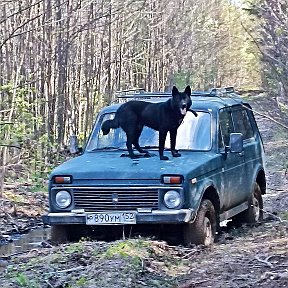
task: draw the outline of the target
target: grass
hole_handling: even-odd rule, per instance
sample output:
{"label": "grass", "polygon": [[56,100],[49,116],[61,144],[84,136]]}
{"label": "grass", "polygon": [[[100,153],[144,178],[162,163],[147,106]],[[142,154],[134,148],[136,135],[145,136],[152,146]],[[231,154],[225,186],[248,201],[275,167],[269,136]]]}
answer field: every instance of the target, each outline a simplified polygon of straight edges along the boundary
{"label": "grass", "polygon": [[4,198],[5,198],[11,201],[11,202],[18,203],[26,203],[27,201],[23,195],[14,193],[14,190],[13,192],[11,191],[4,191],[3,194]]}
{"label": "grass", "polygon": [[147,251],[148,243],[142,240],[126,240],[124,241],[116,242],[111,245],[107,250],[105,254],[106,257],[110,258],[114,256],[126,257],[130,256],[133,257],[137,256],[138,257],[147,257],[148,255]]}
{"label": "grass", "polygon": [[65,247],[65,250],[66,254],[72,254],[77,252],[78,253],[83,253],[85,249],[85,248],[82,242],[77,242],[79,243],[73,243]]}
{"label": "grass", "polygon": [[19,286],[22,287],[36,288],[41,287],[34,282],[36,281],[33,281],[29,280],[27,276],[23,273],[18,273],[18,275],[16,277],[16,281]]}
{"label": "grass", "polygon": [[283,212],[280,213],[279,216],[282,220],[288,221],[288,209],[287,207],[287,211]]}
{"label": "grass", "polygon": [[[151,241],[147,239],[130,239],[116,241],[111,243],[90,241],[83,241],[76,243],[63,244],[46,251],[43,256],[43,250],[39,250],[40,254],[37,256],[30,256],[13,261],[7,270],[5,277],[7,283],[11,283],[12,287],[27,287],[31,288],[46,287],[48,282],[54,287],[83,287],[87,288],[92,287],[119,287],[124,288],[133,287],[174,287],[175,282],[173,274],[178,274],[174,271],[179,271],[179,261],[168,255],[163,255],[165,252],[160,244],[151,245]],[[0,284],[4,278],[0,276]],[[146,275],[151,275],[148,280]],[[142,286],[141,281],[146,284]]]}

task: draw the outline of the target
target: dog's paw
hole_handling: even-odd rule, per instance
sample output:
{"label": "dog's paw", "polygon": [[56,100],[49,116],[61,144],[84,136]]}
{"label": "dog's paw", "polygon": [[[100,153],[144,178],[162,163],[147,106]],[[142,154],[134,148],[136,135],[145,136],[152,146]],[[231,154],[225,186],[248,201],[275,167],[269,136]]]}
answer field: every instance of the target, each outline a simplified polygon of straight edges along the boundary
{"label": "dog's paw", "polygon": [[173,158],[174,157],[180,157],[182,155],[180,153],[176,152],[173,153],[172,151]]}
{"label": "dog's paw", "polygon": [[166,156],[160,156],[160,160],[168,160],[170,159]]}
{"label": "dog's paw", "polygon": [[138,159],[142,156],[141,155],[137,155],[133,154],[134,155],[130,155],[128,156],[132,159]]}
{"label": "dog's paw", "polygon": [[143,157],[148,158],[152,157],[152,154],[151,156],[148,152],[144,154]]}

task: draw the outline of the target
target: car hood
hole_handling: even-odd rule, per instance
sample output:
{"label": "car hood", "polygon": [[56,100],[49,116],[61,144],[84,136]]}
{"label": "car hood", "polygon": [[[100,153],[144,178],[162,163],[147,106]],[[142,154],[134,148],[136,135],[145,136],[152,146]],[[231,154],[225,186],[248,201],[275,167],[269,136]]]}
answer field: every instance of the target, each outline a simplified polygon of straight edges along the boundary
{"label": "car hood", "polygon": [[175,174],[182,175],[186,178],[199,176],[219,168],[220,162],[220,156],[211,152],[191,152],[181,151],[181,157],[174,158],[170,155],[167,161],[160,160],[157,151],[153,151],[154,155],[149,158],[130,159],[129,157],[119,157],[124,153],[119,151],[115,152],[108,152],[90,152],[69,160],[60,165],[52,171],[50,177],[57,175],[71,175],[74,180],[80,180],[89,179],[89,180],[98,179],[160,179],[160,176],[166,174]]}

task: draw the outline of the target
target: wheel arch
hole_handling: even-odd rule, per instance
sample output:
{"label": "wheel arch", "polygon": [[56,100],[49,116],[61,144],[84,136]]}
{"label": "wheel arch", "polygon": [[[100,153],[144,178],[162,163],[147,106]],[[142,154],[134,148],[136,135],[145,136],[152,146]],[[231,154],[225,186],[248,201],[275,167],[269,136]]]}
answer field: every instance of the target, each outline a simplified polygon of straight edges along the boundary
{"label": "wheel arch", "polygon": [[201,201],[205,199],[210,200],[212,203],[214,207],[216,216],[216,231],[219,231],[220,229],[220,199],[216,188],[212,185],[211,185],[207,187],[206,187],[203,194]]}
{"label": "wheel arch", "polygon": [[217,214],[218,216],[220,213],[220,199],[216,189],[213,185],[209,186],[208,186],[205,190],[202,197],[202,201],[204,199],[210,200],[212,203],[214,207]]}
{"label": "wheel arch", "polygon": [[266,194],[266,180],[265,173],[263,169],[262,169],[260,170],[259,170],[257,174],[256,181],[260,187],[261,191],[261,195]]}

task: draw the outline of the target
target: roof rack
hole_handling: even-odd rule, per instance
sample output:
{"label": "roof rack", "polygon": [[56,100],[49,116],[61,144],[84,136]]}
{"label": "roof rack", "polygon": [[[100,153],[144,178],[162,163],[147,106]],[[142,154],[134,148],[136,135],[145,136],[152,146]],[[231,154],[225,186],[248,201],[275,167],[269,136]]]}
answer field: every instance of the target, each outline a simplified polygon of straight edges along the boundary
{"label": "roof rack", "polygon": [[162,92],[143,92],[141,93],[135,93],[120,95],[117,96],[117,98],[125,98],[123,99],[132,98],[158,98],[162,97],[166,98],[172,95],[170,94],[172,93]]}
{"label": "roof rack", "polygon": [[234,87],[232,86],[228,86],[230,87],[216,88],[212,88],[210,91],[210,96],[220,96],[224,94],[236,93],[235,92]]}
{"label": "roof rack", "polygon": [[123,90],[117,91],[116,90],[116,95],[118,94],[120,95],[116,97],[118,97],[122,95],[131,94],[139,93],[143,93],[145,90],[145,88],[132,88],[130,89]]}
{"label": "roof rack", "polygon": [[[131,89],[123,90],[116,92],[116,100],[115,102],[121,103],[126,102],[132,99],[137,100],[141,100],[155,98],[166,98],[171,96],[171,92],[146,92],[144,88],[135,88]],[[197,97],[215,97],[222,96],[226,94],[231,94],[235,93],[234,87],[232,86],[228,86],[230,87],[217,88],[213,88],[209,91],[193,91],[191,96]]]}
{"label": "roof rack", "polygon": [[171,94],[171,92],[145,92],[145,89],[143,88],[134,88],[136,89],[132,89],[117,91],[116,93],[116,97],[117,97],[116,101],[119,103],[125,102],[132,99],[136,100],[142,99],[140,100],[155,98],[166,98],[170,96]]}

